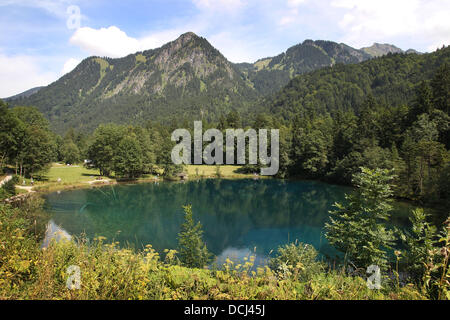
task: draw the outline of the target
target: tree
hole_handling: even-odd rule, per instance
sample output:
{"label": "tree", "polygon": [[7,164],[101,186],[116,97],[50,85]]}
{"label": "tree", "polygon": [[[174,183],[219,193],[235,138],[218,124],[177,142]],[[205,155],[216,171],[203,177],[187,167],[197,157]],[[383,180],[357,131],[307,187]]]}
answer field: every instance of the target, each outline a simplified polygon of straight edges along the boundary
{"label": "tree", "polygon": [[416,92],[416,100],[414,104],[413,108],[411,108],[411,114],[410,116],[413,123],[418,117],[420,115],[426,113],[430,115],[434,108],[433,105],[433,95],[432,90],[427,81],[422,81],[418,88]]}
{"label": "tree", "polygon": [[180,233],[178,235],[178,250],[181,263],[186,267],[195,268],[201,268],[208,264],[211,260],[211,255],[202,239],[203,232],[201,223],[199,221],[196,225],[193,219],[191,204],[183,207],[184,208],[185,218],[184,222],[181,227]]}
{"label": "tree", "polygon": [[388,259],[386,250],[391,248],[394,240],[394,236],[393,231],[387,229],[383,222],[389,219],[392,208],[390,203],[392,194],[391,182],[394,177],[391,171],[386,169],[378,169],[372,170],[365,168],[361,168],[361,173],[354,175],[354,183],[358,188],[355,193],[346,196],[347,204],[335,203],[336,210],[330,212],[331,215],[330,222],[326,224],[326,237],[332,246],[345,253],[347,258],[358,268],[363,268],[365,269],[371,265],[376,265],[385,270],[388,266]]}
{"label": "tree", "polygon": [[143,154],[142,149],[139,144],[135,136],[130,135],[124,137],[120,142],[114,156],[114,169],[116,176],[120,177],[125,178],[133,179],[138,177],[142,174],[143,170]]}
{"label": "tree", "polygon": [[94,167],[98,168],[101,175],[109,176],[114,169],[114,159],[115,153],[122,138],[125,134],[125,130],[124,127],[112,124],[100,125],[95,131],[93,137],[93,141],[88,149],[88,157],[93,163]]}
{"label": "tree", "polygon": [[14,154],[17,149],[17,145],[18,141],[17,132],[19,124],[19,120],[13,115],[6,104],[0,99],[0,170],[2,169],[5,163],[7,163],[8,159],[14,156]]}
{"label": "tree", "polygon": [[138,126],[138,127],[129,127],[130,134],[134,135],[141,149],[142,153],[142,171],[148,173],[154,171],[154,167],[156,163],[156,158],[155,145],[159,141],[154,141],[151,136],[150,132],[146,129]]}
{"label": "tree", "polygon": [[429,114],[421,114],[413,125],[406,133],[402,148],[407,168],[407,182],[411,187],[413,192],[419,196],[432,193],[439,177],[439,172],[444,166],[447,161],[447,157],[448,152],[445,148],[445,146],[437,141],[439,137],[439,130],[436,122],[430,119]]}
{"label": "tree", "polygon": [[239,113],[235,110],[229,112],[226,118],[226,124],[227,128],[237,129],[241,127],[241,119]]}
{"label": "tree", "polygon": [[65,163],[70,164],[78,163],[81,159],[80,155],[80,151],[75,143],[71,140],[64,142],[61,148],[61,155],[62,159]]}
{"label": "tree", "polygon": [[50,164],[56,157],[56,143],[55,138],[49,127],[49,123],[39,111],[33,107],[14,107],[11,111],[19,121],[17,126],[14,131],[16,138],[16,144],[14,153],[11,157],[11,161],[15,161],[19,167],[20,175],[28,174],[32,175],[37,172],[48,168]]}
{"label": "tree", "polygon": [[22,141],[17,158],[19,164],[21,175],[27,174],[32,176],[33,174],[43,170],[48,169],[51,163],[55,158],[56,150],[56,146],[51,132],[38,127],[33,126],[26,128],[24,138]]}
{"label": "tree", "polygon": [[450,115],[450,67],[448,63],[444,63],[438,70],[435,75],[431,83],[433,94],[433,101],[436,108],[441,110]]}

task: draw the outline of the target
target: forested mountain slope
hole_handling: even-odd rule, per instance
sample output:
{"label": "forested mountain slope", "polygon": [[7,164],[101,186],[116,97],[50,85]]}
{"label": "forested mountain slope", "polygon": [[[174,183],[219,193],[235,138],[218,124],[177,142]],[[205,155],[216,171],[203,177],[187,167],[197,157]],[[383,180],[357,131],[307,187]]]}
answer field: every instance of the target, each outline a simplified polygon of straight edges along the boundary
{"label": "forested mountain slope", "polygon": [[289,82],[289,80],[298,75],[307,73],[324,67],[328,67],[337,64],[345,64],[358,63],[372,58],[371,55],[361,50],[358,50],[344,44],[340,44],[330,41],[317,40],[319,41],[306,40],[302,43],[289,48],[286,52],[274,57],[261,59],[253,64],[239,64],[238,66],[242,71],[254,85],[256,90],[262,94],[273,93],[279,90]]}
{"label": "forested mountain slope", "polygon": [[31,95],[21,95],[7,101],[12,105],[34,105],[50,120],[53,129],[61,134],[70,128],[92,131],[101,123],[111,122],[120,123],[143,123],[149,120],[156,120],[163,123],[170,123],[174,120],[184,120],[203,119],[207,121],[214,121],[233,110],[252,113],[259,104],[259,99],[277,92],[295,76],[333,65],[358,63],[370,59],[371,55],[343,44],[327,41],[316,41],[308,40],[290,48],[284,53],[272,58],[261,59],[255,63],[232,64],[205,39],[190,32],[182,35],[176,40],[156,49],[137,53],[118,59],[95,57],[87,58],[72,71],[48,86]]}
{"label": "forested mountain slope", "polygon": [[415,97],[415,90],[422,80],[430,80],[438,68],[446,63],[450,65],[450,46],[432,53],[420,55],[414,54],[391,54],[358,64],[345,65],[339,64],[332,67],[324,68],[295,78],[284,88],[265,102],[265,106],[271,113],[281,116],[286,119],[290,119],[297,115],[328,112],[334,114],[339,110],[358,110],[368,95],[372,95],[380,105],[395,106],[411,103]]}
{"label": "forested mountain slope", "polygon": [[70,127],[81,129],[93,130],[101,123],[111,122],[122,123],[131,123],[142,122],[150,119],[163,121],[175,118],[213,118],[232,107],[241,110],[251,101],[255,100],[258,95],[252,84],[244,79],[234,65],[204,39],[192,33],[187,33],[160,48],[137,53],[118,59],[94,57],[87,58],[68,74],[30,97],[12,101],[12,105],[35,105],[50,121],[56,132],[63,132]]}

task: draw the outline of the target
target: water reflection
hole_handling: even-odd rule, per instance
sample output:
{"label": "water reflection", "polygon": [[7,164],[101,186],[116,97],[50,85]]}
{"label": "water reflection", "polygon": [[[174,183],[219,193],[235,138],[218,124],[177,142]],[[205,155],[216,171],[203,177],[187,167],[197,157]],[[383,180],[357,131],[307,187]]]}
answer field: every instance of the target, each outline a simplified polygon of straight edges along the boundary
{"label": "water reflection", "polygon": [[[349,188],[311,181],[245,180],[227,180],[216,179],[174,183],[167,182],[132,185],[122,185],[49,194],[46,198],[46,209],[52,217],[52,226],[59,225],[67,234],[76,235],[83,233],[89,238],[101,235],[112,241],[140,249],[147,244],[152,244],[155,249],[161,252],[165,249],[175,249],[177,245],[177,235],[183,219],[183,205],[192,204],[195,219],[202,222],[204,230],[204,237],[208,247],[221,260],[229,253],[234,253],[238,257],[245,256],[249,250],[256,253],[259,261],[263,261],[270,251],[285,243],[296,240],[311,244],[325,255],[334,255],[335,251],[329,246],[323,235],[323,226],[328,220],[328,212],[336,201],[343,201],[345,192],[350,192]],[[405,219],[399,218],[400,224]]]}
{"label": "water reflection", "polygon": [[50,220],[47,224],[44,239],[41,247],[44,248],[48,247],[48,246],[52,240],[58,241],[65,240],[71,240],[72,236],[65,230],[59,226],[52,220]]}

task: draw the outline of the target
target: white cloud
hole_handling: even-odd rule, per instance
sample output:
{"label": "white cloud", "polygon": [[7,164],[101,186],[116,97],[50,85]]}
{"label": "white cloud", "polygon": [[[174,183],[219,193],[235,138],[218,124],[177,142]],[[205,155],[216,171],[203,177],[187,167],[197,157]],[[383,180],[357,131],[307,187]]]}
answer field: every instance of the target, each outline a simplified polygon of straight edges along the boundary
{"label": "white cloud", "polygon": [[39,66],[39,59],[29,56],[8,56],[0,52],[0,97],[8,97],[22,92],[34,87],[46,85],[56,80],[58,76],[56,73],[42,70]]}
{"label": "white cloud", "polygon": [[113,57],[122,57],[132,52],[139,51],[139,40],[129,37],[125,32],[114,26],[107,28],[95,29],[87,27],[77,29],[76,31],[70,39],[70,43],[78,46],[85,51],[93,55]]}
{"label": "white cloud", "polygon": [[246,1],[242,0],[193,0],[193,2],[199,9],[206,10],[217,11],[221,12],[226,11],[230,12],[239,10],[243,8],[246,4]]}
{"label": "white cloud", "polygon": [[306,0],[288,0],[288,6],[293,7],[297,7],[302,4],[305,3]]}
{"label": "white cloud", "polygon": [[338,21],[338,25],[345,34],[341,40],[357,47],[373,44],[371,43],[375,41],[380,42],[396,41],[421,42],[423,46],[434,50],[436,44],[450,44],[450,2],[445,0],[437,0],[433,1],[427,0],[382,0],[372,1],[350,0],[335,0],[330,3],[332,7],[342,10],[344,14],[342,18]]}
{"label": "white cloud", "polygon": [[107,28],[95,29],[87,27],[83,27],[77,30],[70,39],[70,43],[79,47],[90,55],[103,56],[107,56],[113,58],[123,57],[129,54],[158,47],[172,40],[174,40],[187,30],[169,30],[150,34],[141,38],[134,38],[127,35],[126,33],[115,26],[111,26]]}
{"label": "white cloud", "polygon": [[300,6],[304,4],[307,0],[288,0],[286,4],[287,4],[287,8],[282,11],[281,17],[278,21],[278,24],[283,27],[286,26],[293,24],[299,19],[299,14]]}
{"label": "white cloud", "polygon": [[63,68],[61,72],[61,75],[64,75],[72,71],[81,61],[77,59],[73,58],[69,58],[64,64]]}

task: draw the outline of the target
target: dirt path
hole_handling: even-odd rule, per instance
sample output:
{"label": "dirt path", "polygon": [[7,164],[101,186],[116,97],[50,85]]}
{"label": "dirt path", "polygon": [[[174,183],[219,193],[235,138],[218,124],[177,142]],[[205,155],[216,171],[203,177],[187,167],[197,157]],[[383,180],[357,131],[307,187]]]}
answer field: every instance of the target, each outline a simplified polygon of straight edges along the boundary
{"label": "dirt path", "polygon": [[111,180],[106,179],[103,179],[99,180],[95,180],[86,182],[91,185],[96,184],[110,184],[111,182]]}
{"label": "dirt path", "polygon": [[30,186],[22,186],[16,185],[16,188],[23,190],[27,190],[29,193],[34,192],[36,192],[31,189],[34,187]]}

